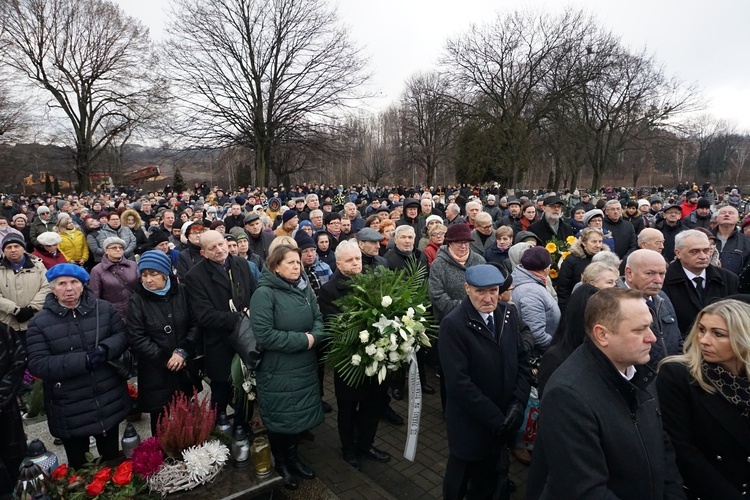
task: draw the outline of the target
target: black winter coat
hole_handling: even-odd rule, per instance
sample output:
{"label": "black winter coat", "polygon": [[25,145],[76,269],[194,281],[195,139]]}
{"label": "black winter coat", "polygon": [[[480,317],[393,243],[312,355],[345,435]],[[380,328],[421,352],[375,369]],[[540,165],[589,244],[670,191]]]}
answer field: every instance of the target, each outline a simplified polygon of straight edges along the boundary
{"label": "black winter coat", "polygon": [[497,455],[506,441],[506,437],[498,434],[509,406],[515,399],[525,407],[529,398],[531,378],[528,354],[524,346],[519,328],[518,314],[513,304],[500,302],[493,314],[493,320],[500,339],[496,341],[479,313],[467,297],[441,321],[439,336],[439,351],[446,388],[446,400],[445,415],[450,454],[460,459],[472,461],[486,459]]}
{"label": "black winter coat", "polygon": [[[336,399],[344,401],[355,401],[370,400],[381,397],[387,392],[388,384],[378,384],[376,377],[367,377],[363,383],[357,388],[349,386],[342,380],[337,371],[334,371],[334,384]],[[322,286],[319,292],[318,298],[318,302],[320,309],[326,323],[335,315],[340,313],[339,308],[333,303],[347,294],[349,290],[348,283],[350,279],[337,270],[329,281]]]}
{"label": "black winter coat", "polygon": [[695,291],[695,285],[688,278],[683,269],[680,261],[676,260],[668,266],[662,290],[666,293],[674,307],[679,327],[684,339],[688,334],[695,319],[702,308],[718,299],[725,298],[737,292],[739,279],[735,274],[713,265],[707,267],[702,300],[699,299]]}
{"label": "black winter coat", "polygon": [[415,248],[410,254],[402,251],[396,247],[389,249],[384,258],[388,263],[388,268],[392,270],[399,270],[404,269],[408,266],[420,263],[421,252]]}
{"label": "black winter coat", "polygon": [[557,285],[557,290],[558,304],[562,313],[564,313],[575,285],[581,281],[581,276],[586,267],[592,262],[593,256],[587,253],[581,245],[582,255],[571,254],[565,259],[560,267]]}
{"label": "black winter coat", "polygon": [[187,248],[183,250],[179,253],[176,269],[176,273],[178,278],[183,281],[188,271],[198,263],[206,259],[201,253],[201,247],[188,242]]}
{"label": "black winter coat", "polygon": [[557,233],[553,232],[552,228],[543,215],[541,219],[531,224],[527,229],[534,234],[545,244],[551,241],[553,237],[565,242],[568,236],[575,236],[572,227],[561,217],[559,220]]}
{"label": "black winter coat", "polygon": [[[138,378],[139,382],[138,399],[139,410],[150,412],[157,412],[167,405],[176,391],[192,394],[193,388],[202,388],[193,360],[197,344],[200,339],[198,326],[191,313],[184,285],[178,284],[177,279],[172,275],[169,292],[164,296],[160,296],[147,290],[139,283],[134,294],[130,299],[128,323],[128,335],[131,351],[138,359]],[[174,351],[179,348],[185,350],[189,356],[186,366],[181,372],[170,371],[166,366]]]}
{"label": "black winter coat", "polygon": [[645,386],[638,372],[630,382],[622,376],[610,361],[591,341],[586,341],[554,372],[545,389],[540,408],[538,430],[527,490],[527,499],[628,499],[653,500],[685,498],[673,450],[661,422],[660,411],[653,384]]}
{"label": "black winter coat", "polygon": [[20,465],[25,457],[26,449],[26,438],[20,412],[17,402],[17,397],[21,386],[26,363],[26,353],[18,336],[8,325],[0,325],[0,443],[3,448],[0,454],[0,496],[11,493],[15,485]]}
{"label": "black winter coat", "polygon": [[611,232],[614,240],[615,247],[614,251],[620,259],[624,258],[627,254],[637,249],[637,242],[636,235],[633,224],[621,217],[615,222],[611,221],[607,215],[603,216],[603,227]]}
{"label": "black winter coat", "polygon": [[700,387],[690,374],[686,365],[679,362],[668,362],[661,366],[656,382],[663,415],[664,426],[674,446],[678,467],[684,480],[690,498],[700,498],[706,500],[738,500],[746,498],[750,492],[750,419],[742,416],[737,406],[730,403],[719,393],[710,394]]}
{"label": "black winter coat", "polygon": [[97,301],[99,312],[99,344],[107,347],[107,360],[112,360],[120,356],[127,348],[127,329],[113,305],[97,297],[85,287],[77,308],[69,309],[60,305],[53,294],[47,294],[43,310],[32,318],[27,333],[28,368],[31,373],[43,380],[45,406],[50,432],[53,436],[65,439],[84,437],[102,433],[118,425],[130,412],[132,405],[125,382],[107,362],[90,371],[86,367],[86,353],[96,346],[97,328]]}
{"label": "black winter coat", "polygon": [[[233,287],[226,270],[208,258],[197,264],[186,274],[185,281],[190,308],[203,335],[203,352],[205,356],[205,367],[207,375],[213,380],[229,380],[230,375],[231,361],[235,352],[228,340],[230,334],[241,317],[241,311],[249,305],[251,297],[256,288],[256,283],[245,260],[239,257],[227,255],[233,279]],[[230,312],[229,305],[231,298],[238,312]]]}
{"label": "black winter coat", "polygon": [[[717,238],[716,244],[718,253],[720,251],[721,268],[739,275],[747,265],[750,258],[750,239],[738,229],[737,228],[727,240],[726,245],[722,244],[721,240]],[[713,234],[718,234],[718,229],[714,229]]]}

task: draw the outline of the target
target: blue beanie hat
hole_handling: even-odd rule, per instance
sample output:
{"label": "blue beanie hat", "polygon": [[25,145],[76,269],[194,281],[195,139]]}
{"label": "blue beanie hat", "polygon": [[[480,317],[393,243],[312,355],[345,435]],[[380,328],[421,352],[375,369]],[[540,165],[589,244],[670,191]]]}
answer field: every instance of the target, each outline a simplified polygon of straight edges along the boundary
{"label": "blue beanie hat", "polygon": [[75,278],[85,284],[89,281],[90,277],[87,271],[81,267],[77,265],[69,263],[61,263],[53,266],[46,273],[46,278],[48,282],[52,282],[55,279],[62,276]]}
{"label": "blue beanie hat", "polygon": [[156,250],[151,250],[143,253],[138,261],[137,270],[139,274],[144,270],[154,270],[167,276],[171,276],[172,267],[170,258],[163,252]]}

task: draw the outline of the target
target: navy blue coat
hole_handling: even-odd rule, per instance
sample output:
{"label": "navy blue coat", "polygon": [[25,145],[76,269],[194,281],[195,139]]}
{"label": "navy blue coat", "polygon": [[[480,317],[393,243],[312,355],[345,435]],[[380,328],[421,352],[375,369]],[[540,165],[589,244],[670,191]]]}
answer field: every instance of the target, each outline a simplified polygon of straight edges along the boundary
{"label": "navy blue coat", "polygon": [[28,368],[31,373],[43,380],[45,407],[51,434],[62,439],[76,438],[99,434],[116,426],[125,418],[131,409],[132,405],[125,382],[109,364],[103,363],[90,372],[86,367],[86,353],[95,346],[97,332],[96,301],[99,305],[99,344],[108,347],[107,361],[119,357],[127,348],[127,333],[125,325],[113,305],[106,301],[97,299],[94,293],[85,288],[78,306],[74,309],[69,309],[59,304],[53,294],[47,294],[43,310],[34,316],[29,325],[27,333]]}
{"label": "navy blue coat", "polygon": [[522,341],[516,308],[512,304],[500,302],[492,316],[500,339],[496,342],[486,324],[467,297],[441,321],[439,336],[439,351],[446,388],[446,401],[445,414],[450,454],[462,460],[475,461],[497,456],[507,440],[505,436],[496,435],[505,419],[507,408],[515,399],[525,407],[529,398],[531,377],[527,351]]}

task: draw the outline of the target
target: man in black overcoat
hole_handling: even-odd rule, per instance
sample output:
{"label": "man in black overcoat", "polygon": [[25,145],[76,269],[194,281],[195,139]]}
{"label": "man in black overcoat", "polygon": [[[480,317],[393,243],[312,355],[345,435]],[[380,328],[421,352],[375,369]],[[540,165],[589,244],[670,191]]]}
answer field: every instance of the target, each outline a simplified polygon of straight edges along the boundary
{"label": "man in black overcoat", "polygon": [[185,277],[185,282],[190,306],[202,332],[206,374],[211,380],[211,403],[217,405],[218,412],[224,412],[229,401],[230,393],[230,374],[231,362],[235,352],[229,341],[229,337],[242,315],[242,311],[249,306],[250,299],[257,286],[246,260],[229,254],[226,241],[221,233],[211,230],[203,233],[200,238],[201,254],[206,258],[190,269]]}
{"label": "man in black overcoat", "polygon": [[[358,387],[351,387],[342,380],[337,371],[334,371],[334,384],[338,410],[338,428],[344,460],[356,469],[360,467],[358,455],[382,462],[390,461],[390,454],[373,447],[383,401],[387,391],[387,384],[378,384],[374,377],[369,377]],[[362,272],[362,263],[361,252],[354,240],[346,240],[340,243],[336,251],[337,269],[331,279],[321,287],[318,299],[320,308],[326,321],[341,312],[334,302],[349,293],[348,281],[355,275]]]}
{"label": "man in black overcoat", "polygon": [[676,260],[667,267],[663,290],[672,302],[674,306],[679,328],[685,339],[699,311],[705,306],[717,300],[736,293],[739,281],[737,275],[714,265],[710,264],[710,243],[708,237],[699,230],[692,229],[680,232],[675,238],[675,250]]}
{"label": "man in black overcoat", "polygon": [[439,347],[446,387],[445,419],[450,453],[443,483],[443,498],[449,500],[468,498],[509,498],[508,469],[509,462],[507,445],[508,439],[520,426],[529,397],[531,377],[527,351],[522,340],[515,305],[499,301],[500,294],[512,283],[496,266],[484,264],[470,267],[466,271],[466,298],[443,319],[440,325]]}

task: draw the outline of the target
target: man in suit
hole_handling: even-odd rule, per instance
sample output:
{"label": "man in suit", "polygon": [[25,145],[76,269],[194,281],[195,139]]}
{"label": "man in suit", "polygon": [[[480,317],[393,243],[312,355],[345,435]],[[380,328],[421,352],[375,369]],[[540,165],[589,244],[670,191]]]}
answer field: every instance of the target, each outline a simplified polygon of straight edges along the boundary
{"label": "man in suit", "polygon": [[228,340],[237,323],[241,318],[241,314],[249,305],[250,299],[257,286],[246,260],[229,254],[227,243],[222,234],[212,230],[203,233],[200,238],[201,254],[205,259],[191,268],[185,276],[185,285],[188,292],[189,304],[202,331],[206,372],[211,381],[211,403],[217,405],[219,412],[224,412],[229,401],[230,393],[230,385],[229,381],[231,362],[235,352]]}
{"label": "man in suit", "polygon": [[708,237],[700,231],[694,229],[682,231],[675,236],[675,250],[676,260],[668,266],[663,289],[674,305],[679,327],[683,337],[687,335],[698,313],[704,306],[717,300],[736,293],[739,281],[736,274],[710,264],[710,245]]}
{"label": "man in suit", "polygon": [[465,280],[466,298],[444,318],[440,325],[439,348],[446,388],[445,417],[449,448],[449,455],[443,485],[444,498],[450,500],[466,498],[509,498],[509,484],[507,474],[509,462],[507,445],[508,439],[520,426],[529,396],[531,377],[527,351],[521,338],[518,314],[514,305],[499,300],[502,293],[510,287],[512,278],[503,274],[495,265],[483,264],[467,268]]}

